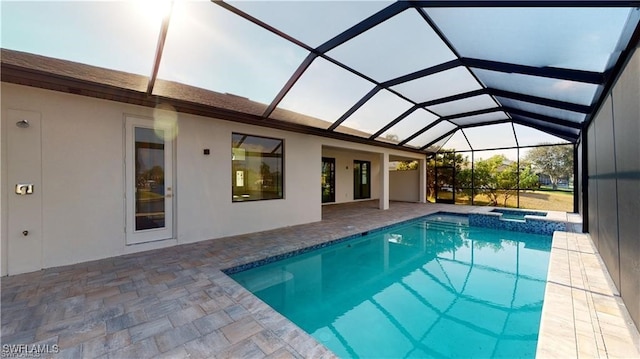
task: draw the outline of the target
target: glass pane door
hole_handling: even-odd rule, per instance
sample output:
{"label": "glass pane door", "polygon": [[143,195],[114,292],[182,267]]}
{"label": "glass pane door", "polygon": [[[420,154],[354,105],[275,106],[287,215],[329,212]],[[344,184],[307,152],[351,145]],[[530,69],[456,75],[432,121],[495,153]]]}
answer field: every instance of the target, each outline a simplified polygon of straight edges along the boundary
{"label": "glass pane door", "polygon": [[127,244],[131,244],[173,238],[172,221],[173,196],[172,179],[173,168],[172,153],[172,138],[173,130],[171,126],[161,126],[151,120],[129,117],[126,121],[127,181],[126,186],[127,207],[126,240]]}
{"label": "glass pane door", "polygon": [[165,227],[166,214],[165,211],[165,183],[164,140],[163,131],[159,131],[158,136],[153,129],[136,127],[135,130],[135,171],[136,181],[135,185],[136,189],[135,194],[135,216],[136,220],[135,227],[136,231]]}
{"label": "glass pane door", "polygon": [[322,189],[322,203],[326,203],[335,202],[335,159],[323,157],[322,160],[322,175],[321,179]]}
{"label": "glass pane door", "polygon": [[370,169],[371,165],[369,161],[362,161],[354,160],[354,199],[366,199],[371,197],[370,184]]}

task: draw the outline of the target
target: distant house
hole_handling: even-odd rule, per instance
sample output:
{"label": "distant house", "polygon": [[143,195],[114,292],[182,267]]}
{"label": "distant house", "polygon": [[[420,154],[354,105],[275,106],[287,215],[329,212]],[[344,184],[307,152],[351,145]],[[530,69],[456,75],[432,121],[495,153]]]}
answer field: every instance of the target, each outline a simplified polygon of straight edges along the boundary
{"label": "distant house", "polygon": [[538,177],[538,181],[540,185],[550,185],[552,184],[550,176],[547,175],[542,173],[538,173],[537,175]]}

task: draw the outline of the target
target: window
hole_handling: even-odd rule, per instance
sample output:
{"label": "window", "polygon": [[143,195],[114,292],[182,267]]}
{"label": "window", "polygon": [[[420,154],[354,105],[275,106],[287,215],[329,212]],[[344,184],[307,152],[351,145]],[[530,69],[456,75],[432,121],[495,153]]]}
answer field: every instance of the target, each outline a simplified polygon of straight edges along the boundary
{"label": "window", "polygon": [[148,128],[135,127],[135,194],[135,216],[136,220],[135,231],[165,227],[165,211],[166,203],[165,199],[166,195],[165,190],[165,145],[163,135],[159,136],[157,134],[162,133],[162,130],[156,130]]}
{"label": "window", "polygon": [[235,202],[274,199],[283,199],[283,140],[233,133],[232,138],[232,199]]}

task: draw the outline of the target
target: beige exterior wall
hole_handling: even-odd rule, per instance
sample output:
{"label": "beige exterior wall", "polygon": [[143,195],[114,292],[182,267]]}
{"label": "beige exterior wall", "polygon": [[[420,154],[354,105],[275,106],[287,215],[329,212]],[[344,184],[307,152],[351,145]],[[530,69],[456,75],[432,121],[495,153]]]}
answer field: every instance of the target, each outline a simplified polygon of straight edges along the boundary
{"label": "beige exterior wall", "polygon": [[390,192],[389,196],[390,200],[396,201],[415,202],[420,202],[420,174],[419,170],[413,170],[409,171],[389,171],[390,182],[389,191]]}
{"label": "beige exterior wall", "polygon": [[[1,215],[2,253],[0,257],[2,275],[13,274],[8,272],[8,261],[31,261],[30,255],[23,258],[8,258],[7,247],[10,240],[20,240],[19,233],[8,233],[8,204],[14,184],[7,182],[7,159],[16,155],[7,151],[7,127],[16,125],[6,118],[10,109],[40,113],[41,122],[42,186],[41,222],[35,225],[42,228],[42,248],[41,259],[43,268],[59,266],[145,250],[317,221],[321,219],[320,171],[322,157],[335,155],[337,168],[337,202],[353,201],[353,159],[370,160],[372,164],[372,199],[379,198],[381,187],[379,174],[381,153],[408,158],[422,158],[419,154],[400,151],[184,114],[178,114],[178,133],[175,145],[175,177],[174,184],[175,203],[174,239],[129,246],[125,245],[125,171],[124,119],[127,114],[151,118],[154,112],[150,108],[90,98],[11,84],[2,83],[1,174]],[[231,132],[273,137],[284,140],[285,199],[236,203],[231,202]],[[203,155],[203,149],[210,149],[210,155]]]}

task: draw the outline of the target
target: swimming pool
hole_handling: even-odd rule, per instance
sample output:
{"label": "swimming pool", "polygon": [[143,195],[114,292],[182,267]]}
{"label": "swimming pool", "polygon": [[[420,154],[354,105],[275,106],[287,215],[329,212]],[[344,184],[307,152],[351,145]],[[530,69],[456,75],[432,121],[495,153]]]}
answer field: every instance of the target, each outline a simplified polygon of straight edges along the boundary
{"label": "swimming pool", "polygon": [[460,221],[451,224],[446,217],[440,221],[428,217],[394,226],[324,248],[234,274],[231,277],[313,336],[339,356],[368,358],[379,357],[481,357],[486,358],[509,357],[533,358],[535,354],[550,250],[551,237],[539,235],[471,227]]}

